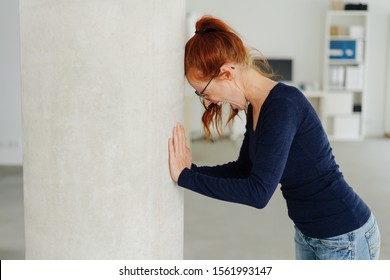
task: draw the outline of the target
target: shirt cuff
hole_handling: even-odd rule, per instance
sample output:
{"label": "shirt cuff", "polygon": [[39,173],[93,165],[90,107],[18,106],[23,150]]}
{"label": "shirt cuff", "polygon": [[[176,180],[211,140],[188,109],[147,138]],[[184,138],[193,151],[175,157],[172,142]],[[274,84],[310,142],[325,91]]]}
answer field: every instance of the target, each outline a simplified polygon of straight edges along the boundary
{"label": "shirt cuff", "polygon": [[180,174],[178,178],[178,185],[184,187],[190,176],[191,176],[192,172],[190,169],[186,168],[185,168]]}

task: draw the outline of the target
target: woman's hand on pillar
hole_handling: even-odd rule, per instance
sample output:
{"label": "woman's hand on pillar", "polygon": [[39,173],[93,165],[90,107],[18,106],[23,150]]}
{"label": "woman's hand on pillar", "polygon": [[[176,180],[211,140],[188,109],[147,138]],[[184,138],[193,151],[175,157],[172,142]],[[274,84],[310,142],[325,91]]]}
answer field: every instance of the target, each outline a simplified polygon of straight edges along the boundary
{"label": "woman's hand on pillar", "polygon": [[191,168],[192,162],[191,150],[187,146],[187,142],[184,128],[182,124],[178,123],[173,129],[173,134],[172,138],[169,138],[169,144],[168,142],[169,150],[169,162],[170,174],[173,179],[177,184],[180,173],[186,168]]}

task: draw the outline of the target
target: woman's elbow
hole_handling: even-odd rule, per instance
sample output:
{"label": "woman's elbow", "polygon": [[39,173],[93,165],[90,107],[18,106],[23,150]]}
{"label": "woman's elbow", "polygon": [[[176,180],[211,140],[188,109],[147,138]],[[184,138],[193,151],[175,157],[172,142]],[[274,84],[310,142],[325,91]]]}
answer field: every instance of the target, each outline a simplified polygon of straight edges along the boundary
{"label": "woman's elbow", "polygon": [[269,201],[265,201],[261,200],[260,201],[256,201],[255,205],[252,206],[256,208],[259,209],[264,209],[267,205]]}

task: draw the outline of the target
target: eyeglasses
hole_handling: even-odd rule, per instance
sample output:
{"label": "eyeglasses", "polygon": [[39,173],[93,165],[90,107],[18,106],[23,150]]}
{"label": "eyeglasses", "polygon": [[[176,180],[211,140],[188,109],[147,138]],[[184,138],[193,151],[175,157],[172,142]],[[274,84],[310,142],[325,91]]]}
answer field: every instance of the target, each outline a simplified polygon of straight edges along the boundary
{"label": "eyeglasses", "polygon": [[208,82],[201,92],[199,94],[199,92],[195,90],[195,94],[198,96],[199,96],[201,102],[203,103],[203,100],[206,99],[206,100],[208,99],[205,95],[204,97],[204,93],[207,88],[213,79],[218,76],[219,72],[220,72],[220,68],[218,68],[218,69]]}

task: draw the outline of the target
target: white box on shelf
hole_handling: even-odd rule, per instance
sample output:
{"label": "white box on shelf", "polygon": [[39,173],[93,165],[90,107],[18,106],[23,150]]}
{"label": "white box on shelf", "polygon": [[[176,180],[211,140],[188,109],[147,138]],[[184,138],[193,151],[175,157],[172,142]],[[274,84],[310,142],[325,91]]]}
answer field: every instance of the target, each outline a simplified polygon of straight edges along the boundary
{"label": "white box on shelf", "polygon": [[357,138],[360,136],[360,119],[361,115],[359,114],[353,114],[349,115],[335,116],[333,119],[333,136],[339,138],[346,138],[350,139]]}
{"label": "white box on shelf", "polygon": [[353,93],[351,92],[330,92],[325,95],[324,102],[324,109],[323,114],[327,115],[352,114],[353,110]]}
{"label": "white box on shelf", "polygon": [[349,36],[353,37],[354,38],[363,38],[365,35],[365,31],[363,26],[361,25],[350,25],[348,29]]}

